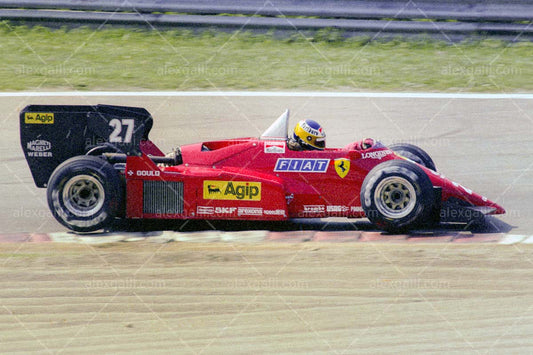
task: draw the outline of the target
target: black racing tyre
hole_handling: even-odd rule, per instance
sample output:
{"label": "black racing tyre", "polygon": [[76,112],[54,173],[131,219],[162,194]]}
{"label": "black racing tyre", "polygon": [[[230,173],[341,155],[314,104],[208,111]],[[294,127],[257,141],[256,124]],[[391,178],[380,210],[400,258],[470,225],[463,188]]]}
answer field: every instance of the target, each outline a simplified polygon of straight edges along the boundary
{"label": "black racing tyre", "polygon": [[56,168],[49,179],[47,190],[47,197],[49,206],[53,215],[60,223],[77,232],[89,232],[104,228],[109,225],[120,212],[124,196],[124,189],[119,174],[107,161],[95,156],[76,156],[65,161]]}
{"label": "black racing tyre", "polygon": [[403,232],[432,222],[431,215],[435,199],[432,184],[429,178],[419,166],[411,162],[403,160],[391,160],[375,166],[365,178],[361,187],[360,198],[363,209],[368,219],[376,226],[391,233]]}
{"label": "black racing tyre", "polygon": [[86,153],[85,155],[95,156],[99,156],[105,153],[123,153],[122,151],[115,146],[109,143],[105,143],[103,144],[91,147]]}
{"label": "black racing tyre", "polygon": [[398,144],[393,144],[387,147],[396,153],[425,167],[432,170],[436,171],[436,167],[435,164],[429,155],[424,150],[417,146],[412,144],[406,143],[396,143]]}

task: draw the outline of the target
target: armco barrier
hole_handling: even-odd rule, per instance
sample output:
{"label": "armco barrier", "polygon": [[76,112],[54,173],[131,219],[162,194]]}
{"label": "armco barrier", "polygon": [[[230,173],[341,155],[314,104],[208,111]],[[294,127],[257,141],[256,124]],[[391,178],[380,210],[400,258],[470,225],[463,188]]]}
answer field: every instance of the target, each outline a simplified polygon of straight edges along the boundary
{"label": "armco barrier", "polygon": [[408,36],[426,34],[448,40],[476,37],[493,37],[511,40],[533,39],[533,2],[525,0],[488,0],[483,2],[468,0],[432,0],[410,1],[388,0],[367,1],[343,0],[326,2],[314,0],[243,0],[239,1],[219,0],[178,1],[164,0],[132,0],[125,2],[120,0],[68,1],[54,1],[32,0],[12,1],[0,0],[0,20],[7,20],[17,23],[54,25],[117,25],[165,27],[195,29],[215,28],[227,31],[246,30],[265,32],[271,30],[287,33],[299,31],[313,31],[326,28],[333,28],[342,31],[346,36],[365,35],[372,37]]}

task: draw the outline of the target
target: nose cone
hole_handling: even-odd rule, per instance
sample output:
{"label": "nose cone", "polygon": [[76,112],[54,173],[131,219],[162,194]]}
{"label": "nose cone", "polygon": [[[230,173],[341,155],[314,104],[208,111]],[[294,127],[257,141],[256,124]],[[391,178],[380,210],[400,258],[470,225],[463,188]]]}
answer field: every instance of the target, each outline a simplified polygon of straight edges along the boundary
{"label": "nose cone", "polygon": [[472,191],[472,190],[465,187],[453,181],[446,178],[440,174],[429,169],[425,169],[434,186],[438,186],[442,187],[442,195],[443,201],[447,201],[450,198],[455,198],[464,201],[473,208],[485,214],[502,214],[506,213],[505,209],[501,206],[485,197]]}
{"label": "nose cone", "polygon": [[504,214],[506,213],[505,209],[501,206],[497,204],[490,201],[487,201],[491,203],[491,207],[495,209],[493,211],[488,213],[489,214]]}

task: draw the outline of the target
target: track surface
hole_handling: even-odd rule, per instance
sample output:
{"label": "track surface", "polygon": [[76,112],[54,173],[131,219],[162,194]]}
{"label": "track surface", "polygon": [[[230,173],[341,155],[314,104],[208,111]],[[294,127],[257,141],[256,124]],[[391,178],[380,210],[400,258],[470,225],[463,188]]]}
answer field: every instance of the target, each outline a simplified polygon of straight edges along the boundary
{"label": "track surface", "polygon": [[[440,350],[449,353],[524,353],[533,351],[532,245],[525,244],[506,245],[440,243],[433,243],[259,243],[255,244],[225,243],[122,243],[106,245],[47,243],[0,243],[0,348],[2,352],[79,353],[142,351],[146,352],[235,353],[265,352],[276,353],[428,353]],[[533,100],[403,99],[369,98],[194,98],[95,98],[0,98],[3,110],[0,182],[0,233],[45,233],[65,230],[49,214],[44,190],[35,188],[18,142],[18,113],[27,103],[84,104],[106,103],[147,107],[156,120],[151,138],[166,151],[177,145],[208,139],[258,135],[287,107],[292,109],[291,125],[304,118],[316,119],[326,127],[328,146],[340,146],[368,136],[390,143],[404,141],[422,146],[432,155],[440,172],[505,206],[509,214],[489,220],[487,228],[491,233],[533,234],[533,220],[529,205],[532,195],[533,144],[531,140]],[[355,229],[349,221],[304,225],[305,229]],[[356,221],[356,228],[373,231],[364,221]],[[207,229],[199,225],[187,225],[186,229]],[[302,225],[293,225],[287,229],[300,229]],[[229,229],[244,229],[233,224]]]}
{"label": "track surface", "polygon": [[343,244],[342,249],[336,245],[319,243],[242,245],[175,243],[127,243],[99,246],[56,244],[53,250],[46,244],[0,244],[0,340],[2,352],[39,353],[189,353],[217,354],[224,353],[327,353],[366,354],[431,353],[439,351],[449,354],[474,354],[529,353],[533,348],[532,282],[531,245],[519,247],[485,244],[472,245]]}

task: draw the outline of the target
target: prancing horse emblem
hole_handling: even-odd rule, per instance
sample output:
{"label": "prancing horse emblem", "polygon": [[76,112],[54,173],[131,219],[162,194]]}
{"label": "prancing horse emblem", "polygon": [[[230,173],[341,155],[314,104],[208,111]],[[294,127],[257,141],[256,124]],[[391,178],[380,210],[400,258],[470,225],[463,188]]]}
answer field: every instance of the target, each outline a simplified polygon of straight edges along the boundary
{"label": "prancing horse emblem", "polygon": [[335,169],[338,175],[342,178],[344,178],[348,173],[350,169],[350,160],[345,158],[338,158],[340,159],[335,159],[334,162]]}

